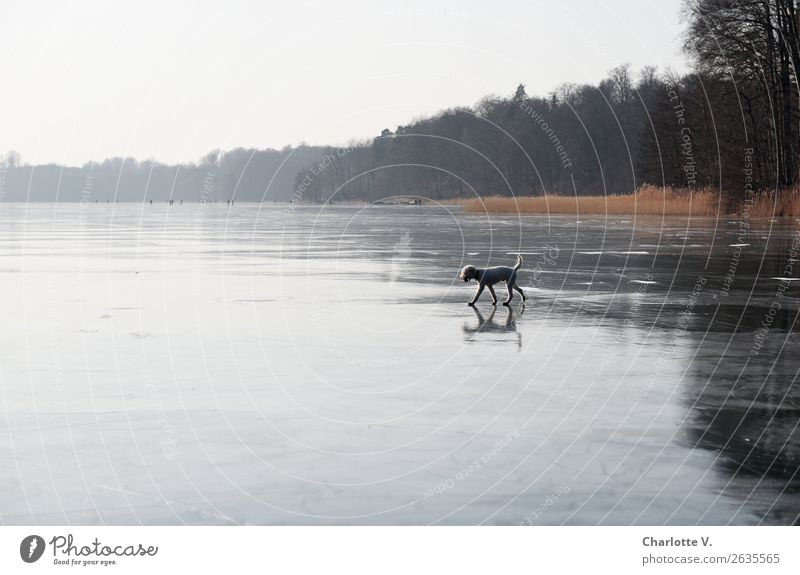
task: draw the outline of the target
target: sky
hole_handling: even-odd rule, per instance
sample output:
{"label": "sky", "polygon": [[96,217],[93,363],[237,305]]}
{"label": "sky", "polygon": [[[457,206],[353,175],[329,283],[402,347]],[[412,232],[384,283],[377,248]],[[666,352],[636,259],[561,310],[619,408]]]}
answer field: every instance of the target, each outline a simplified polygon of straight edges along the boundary
{"label": "sky", "polygon": [[649,64],[682,72],[689,68],[680,50],[680,0],[562,0],[433,1],[429,0],[205,2],[95,1],[5,1],[0,28],[0,153],[16,150],[24,162],[75,165],[117,156],[174,163],[196,161],[213,149],[284,147],[301,143],[334,145],[378,135],[383,130],[453,106],[473,105],[486,95],[511,95],[522,82],[530,95],[544,95],[562,83],[595,83],[617,64],[630,63],[635,70]]}

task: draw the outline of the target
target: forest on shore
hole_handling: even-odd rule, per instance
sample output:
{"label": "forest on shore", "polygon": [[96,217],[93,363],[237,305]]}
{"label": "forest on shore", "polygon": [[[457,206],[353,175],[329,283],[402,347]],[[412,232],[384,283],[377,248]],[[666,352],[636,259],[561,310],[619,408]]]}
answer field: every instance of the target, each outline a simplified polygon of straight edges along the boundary
{"label": "forest on shore", "polygon": [[469,107],[457,107],[383,131],[373,139],[340,146],[303,146],[272,150],[238,149],[212,152],[195,163],[179,165],[115,158],[78,167],[26,164],[13,152],[0,160],[0,201],[227,201],[288,201],[297,202],[376,201],[395,196],[413,196],[436,200],[467,199],[478,196],[605,195],[628,194],[646,185],[683,190],[717,189],[734,205],[754,192],[797,190],[800,166],[800,107],[798,101],[800,70],[800,9],[796,0],[686,0],[684,46],[694,71],[681,75],[649,67],[636,71],[625,65],[614,67],[598,85],[564,84],[548,95],[529,95],[522,83],[505,96],[490,96]]}

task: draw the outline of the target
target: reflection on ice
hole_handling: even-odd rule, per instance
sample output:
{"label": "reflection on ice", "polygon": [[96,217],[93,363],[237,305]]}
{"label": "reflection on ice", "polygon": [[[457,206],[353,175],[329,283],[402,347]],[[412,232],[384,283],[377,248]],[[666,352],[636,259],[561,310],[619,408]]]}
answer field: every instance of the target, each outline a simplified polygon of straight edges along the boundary
{"label": "reflection on ice", "polygon": [[[465,341],[470,342],[474,342],[479,337],[489,339],[500,336],[500,334],[512,334],[516,340],[519,351],[522,351],[522,335],[517,330],[515,315],[521,316],[525,308],[524,304],[520,305],[518,314],[515,314],[513,306],[503,306],[504,312],[500,312],[503,317],[502,322],[495,322],[495,315],[498,310],[498,306],[493,305],[487,319],[484,317],[479,308],[474,306],[470,307],[475,314],[478,324],[471,327],[467,321],[462,328],[465,335]],[[504,341],[501,335],[496,341]]]}
{"label": "reflection on ice", "polygon": [[[1,469],[0,512],[8,524],[183,523],[720,524],[797,524],[800,511],[800,461],[797,316],[800,288],[785,271],[796,229],[780,224],[760,227],[752,220],[746,245],[730,246],[739,222],[601,218],[474,216],[435,208],[259,207],[95,205],[1,205],[1,211],[2,330],[0,456],[10,464]],[[465,263],[508,262],[512,253],[529,254],[518,281],[529,297],[526,307],[465,306],[474,289],[456,280]]]}

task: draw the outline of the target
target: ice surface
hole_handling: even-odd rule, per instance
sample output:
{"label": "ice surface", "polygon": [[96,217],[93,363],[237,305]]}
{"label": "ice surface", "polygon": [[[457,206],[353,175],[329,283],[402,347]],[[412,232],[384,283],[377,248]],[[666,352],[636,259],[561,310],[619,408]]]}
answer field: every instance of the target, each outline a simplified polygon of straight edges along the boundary
{"label": "ice surface", "polygon": [[[280,207],[208,205],[0,204],[0,277],[3,326],[0,343],[0,518],[4,524],[430,524],[719,524],[792,523],[798,521],[799,394],[793,383],[800,365],[795,325],[799,286],[792,284],[779,294],[774,277],[782,277],[795,230],[779,224],[753,227],[731,273],[737,222],[587,218],[543,217],[472,216],[426,207]],[[493,309],[487,292],[473,310],[465,305],[476,287],[456,278],[462,265],[514,265],[512,253],[528,253],[519,278],[529,304]]]}

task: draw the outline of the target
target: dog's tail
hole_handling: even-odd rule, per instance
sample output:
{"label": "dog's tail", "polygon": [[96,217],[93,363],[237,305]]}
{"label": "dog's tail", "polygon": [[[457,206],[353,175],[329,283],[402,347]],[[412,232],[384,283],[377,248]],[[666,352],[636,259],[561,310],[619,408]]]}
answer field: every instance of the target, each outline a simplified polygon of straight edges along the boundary
{"label": "dog's tail", "polygon": [[516,270],[520,269],[521,266],[523,262],[523,259],[521,255],[519,254],[517,254],[517,262],[513,269],[516,271]]}

